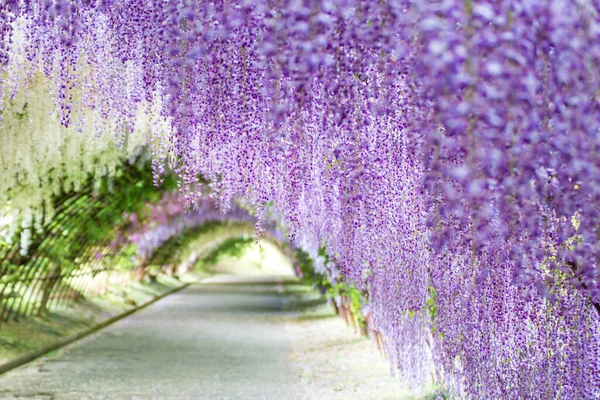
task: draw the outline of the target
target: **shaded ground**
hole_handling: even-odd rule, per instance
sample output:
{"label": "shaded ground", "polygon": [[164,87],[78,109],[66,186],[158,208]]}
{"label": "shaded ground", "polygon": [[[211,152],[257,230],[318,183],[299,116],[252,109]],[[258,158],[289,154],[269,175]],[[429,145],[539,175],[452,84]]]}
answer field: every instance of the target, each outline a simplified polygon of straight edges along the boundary
{"label": "shaded ground", "polygon": [[[146,302],[183,284],[181,281],[161,275],[156,283],[148,284],[132,283],[126,286],[113,286],[110,291],[103,295],[89,299],[83,299],[67,307],[52,310],[43,316],[22,319],[17,322],[11,321],[0,326],[0,364],[22,354],[55,342],[59,339],[74,333],[83,331],[109,318],[120,314]],[[190,275],[184,278],[194,281],[198,277]]]}

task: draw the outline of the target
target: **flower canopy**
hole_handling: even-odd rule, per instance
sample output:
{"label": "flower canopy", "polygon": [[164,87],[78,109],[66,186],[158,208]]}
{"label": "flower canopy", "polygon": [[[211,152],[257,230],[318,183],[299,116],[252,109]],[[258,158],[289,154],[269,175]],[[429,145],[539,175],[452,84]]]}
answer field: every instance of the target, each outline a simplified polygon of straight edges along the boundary
{"label": "flower canopy", "polygon": [[[199,198],[198,183],[207,180],[225,211],[233,198],[243,198],[258,212],[259,228],[264,210],[271,205],[281,215],[291,238],[317,259],[324,246],[330,261],[321,267],[356,285],[369,298],[372,319],[386,338],[387,351],[403,376],[417,381],[427,379],[430,367],[458,393],[475,398],[593,398],[600,394],[600,4],[594,0],[503,1],[473,0],[304,1],[300,0],[216,1],[186,0],[5,0],[0,7],[0,57],[2,94],[2,200],[21,210],[25,227],[40,216],[32,212],[48,202],[48,188],[74,183],[91,173],[110,172],[117,157],[126,157],[142,142],[153,150],[157,180],[166,158],[181,178],[181,190],[191,204]],[[109,149],[107,137],[116,138],[118,149]]]}

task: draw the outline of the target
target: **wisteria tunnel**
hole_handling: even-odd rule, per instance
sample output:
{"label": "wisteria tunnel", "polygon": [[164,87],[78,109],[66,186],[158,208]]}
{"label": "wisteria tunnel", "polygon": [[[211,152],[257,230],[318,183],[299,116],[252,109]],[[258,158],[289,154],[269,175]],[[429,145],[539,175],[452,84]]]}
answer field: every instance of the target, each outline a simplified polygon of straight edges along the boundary
{"label": "wisteria tunnel", "polygon": [[71,399],[359,399],[600,399],[600,0],[0,0],[0,398]]}

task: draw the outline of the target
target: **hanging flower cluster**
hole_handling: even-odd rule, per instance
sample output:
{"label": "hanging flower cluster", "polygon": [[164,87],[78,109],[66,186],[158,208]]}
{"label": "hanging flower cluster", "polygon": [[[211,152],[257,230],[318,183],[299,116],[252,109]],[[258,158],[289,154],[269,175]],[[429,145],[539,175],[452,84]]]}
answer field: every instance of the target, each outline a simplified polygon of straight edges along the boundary
{"label": "hanging flower cluster", "polygon": [[[81,189],[90,178],[99,183],[101,178],[114,175],[118,165],[139,155],[147,145],[164,137],[164,123],[153,120],[148,106],[131,102],[133,122],[126,135],[115,138],[114,132],[126,132],[118,128],[116,120],[90,103],[77,109],[77,124],[65,124],[60,117],[61,112],[57,104],[57,92],[52,75],[48,76],[28,59],[27,54],[29,29],[25,20],[21,19],[14,23],[10,43],[5,50],[12,56],[0,71],[0,82],[4,83],[0,96],[2,100],[1,112],[0,141],[2,152],[0,159],[0,169],[2,176],[0,183],[0,203],[6,206],[2,213],[2,226],[8,225],[3,231],[6,240],[11,241],[17,232],[21,231],[21,251],[26,254],[33,227],[42,227],[45,221],[51,221],[54,214],[53,198],[60,193]],[[76,90],[81,81],[70,83],[73,88],[70,98],[73,102],[84,101]],[[76,80],[81,78],[82,74],[74,71],[71,77]],[[103,102],[100,98],[94,102]]]}
{"label": "hanging flower cluster", "polygon": [[[330,262],[319,261],[321,268],[356,285],[369,297],[372,322],[385,337],[388,354],[403,376],[418,382],[427,378],[430,367],[459,395],[475,398],[594,398],[600,395],[600,5],[593,1],[396,0],[371,2],[355,0],[192,1],[188,0],[9,0],[0,5],[0,61],[2,65],[2,106],[6,111],[19,93],[27,93],[39,76],[49,80],[53,111],[62,126],[77,130],[112,129],[121,143],[133,129],[140,107],[169,138],[163,141],[158,134],[148,138],[158,160],[170,155],[190,204],[202,196],[195,189],[200,179],[208,179],[224,210],[236,196],[245,198],[261,217],[269,202],[284,218],[290,237],[316,257],[325,246]],[[36,150],[46,144],[35,141],[30,146]]]}

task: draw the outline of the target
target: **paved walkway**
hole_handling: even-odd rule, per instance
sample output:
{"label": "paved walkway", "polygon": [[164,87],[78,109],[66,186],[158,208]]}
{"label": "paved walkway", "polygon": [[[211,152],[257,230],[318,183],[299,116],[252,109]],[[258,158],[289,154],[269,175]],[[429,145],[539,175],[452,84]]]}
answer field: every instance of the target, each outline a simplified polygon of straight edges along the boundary
{"label": "paved walkway", "polygon": [[289,343],[285,333],[282,288],[274,279],[263,282],[239,282],[197,284],[166,298],[94,335],[64,349],[57,355],[18,369],[0,377],[0,399],[69,400],[132,399],[296,399],[304,397],[299,382],[299,374],[288,360]]}

